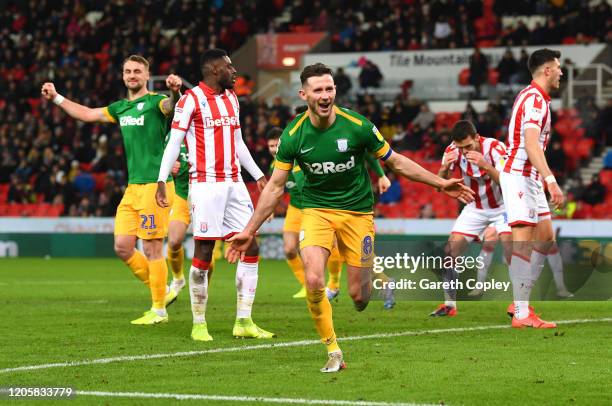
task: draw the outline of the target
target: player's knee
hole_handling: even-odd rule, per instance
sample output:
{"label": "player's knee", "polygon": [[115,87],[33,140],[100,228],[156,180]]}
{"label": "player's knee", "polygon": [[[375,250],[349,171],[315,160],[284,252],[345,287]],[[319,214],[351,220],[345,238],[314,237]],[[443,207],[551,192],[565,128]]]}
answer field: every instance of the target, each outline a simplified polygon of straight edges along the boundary
{"label": "player's knee", "polygon": [[132,256],[134,249],[134,247],[132,247],[127,244],[126,244],[115,242],[114,245],[114,250],[117,256],[123,260],[126,261]]}
{"label": "player's knee", "polygon": [[286,245],[285,244],[284,251],[286,258],[291,260],[297,257],[298,253],[298,251],[296,247],[289,247]]}
{"label": "player's knee", "polygon": [[354,300],[354,306],[357,311],[360,312],[364,311],[367,307],[369,303],[369,301],[359,300]]}
{"label": "player's knee", "polygon": [[305,275],[305,283],[308,290],[315,290],[324,288],[325,284],[325,282],[323,276],[318,274],[314,272],[307,272]]}

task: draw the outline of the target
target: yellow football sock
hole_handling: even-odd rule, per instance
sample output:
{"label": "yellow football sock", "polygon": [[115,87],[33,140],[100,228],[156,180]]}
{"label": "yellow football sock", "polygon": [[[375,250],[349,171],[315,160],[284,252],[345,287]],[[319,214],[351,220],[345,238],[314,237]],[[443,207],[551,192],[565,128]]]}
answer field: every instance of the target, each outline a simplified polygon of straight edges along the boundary
{"label": "yellow football sock", "polygon": [[333,328],[332,311],[331,305],[325,293],[325,289],[317,289],[313,291],[307,291],[307,304],[312,318],[315,322],[316,329],[326,347],[328,352],[339,351],[340,349],[337,343],[335,333]]}
{"label": "yellow football sock", "polygon": [[126,262],[127,266],[131,269],[134,275],[139,279],[146,285],[149,286],[149,264],[145,256],[138,250],[134,250],[133,254]]}
{"label": "yellow football sock", "polygon": [[184,264],[184,248],[181,246],[178,250],[174,251],[168,245],[167,256],[168,260],[174,279],[179,280],[184,278],[183,270]]}
{"label": "yellow football sock", "polygon": [[300,256],[296,255],[295,257],[291,259],[287,259],[287,263],[294,275],[301,285],[304,285],[304,279],[305,281],[304,273],[304,269],[302,261]]}
{"label": "yellow football sock", "polygon": [[328,268],[329,276],[327,286],[330,290],[336,290],[340,288],[340,277],[342,269],[343,263],[342,259],[332,259],[330,256],[327,267]]}
{"label": "yellow football sock", "polygon": [[165,300],[168,271],[167,263],[164,258],[153,260],[154,261],[149,261],[150,287],[152,297],[153,307],[155,309],[165,309]]}

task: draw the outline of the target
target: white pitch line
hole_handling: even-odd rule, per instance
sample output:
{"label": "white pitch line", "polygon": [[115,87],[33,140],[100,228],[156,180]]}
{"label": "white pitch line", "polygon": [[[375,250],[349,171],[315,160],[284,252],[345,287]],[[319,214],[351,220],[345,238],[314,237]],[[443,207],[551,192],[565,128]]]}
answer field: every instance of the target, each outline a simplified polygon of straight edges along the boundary
{"label": "white pitch line", "polygon": [[[118,362],[125,362],[166,358],[198,356],[208,354],[246,351],[263,349],[292,347],[314,345],[320,344],[320,340],[302,340],[300,341],[294,341],[254,345],[249,345],[234,347],[224,347],[205,350],[200,350],[170,353],[151,354],[128,356],[121,356],[79,361],[71,361],[15,367],[0,369],[0,374],[15,372],[45,369],[103,364]],[[372,339],[380,339],[397,337],[414,336],[433,334],[456,333],[510,328],[510,324],[496,325],[456,328],[438,329],[415,331],[408,331],[393,333],[382,333],[367,335],[338,338],[339,342]],[[612,318],[601,318],[597,319],[587,319],[565,320],[556,321],[557,324],[566,324],[610,322]]]}
{"label": "white pitch line", "polygon": [[387,402],[365,401],[332,400],[326,399],[285,398],[247,396],[235,396],[213,395],[191,394],[150,393],[136,392],[111,392],[89,391],[77,391],[75,395],[80,396],[115,397],[140,398],[159,399],[192,400],[224,401],[237,402],[251,402],[274,403],[288,404],[325,405],[366,406],[436,406],[432,404],[398,403]]}

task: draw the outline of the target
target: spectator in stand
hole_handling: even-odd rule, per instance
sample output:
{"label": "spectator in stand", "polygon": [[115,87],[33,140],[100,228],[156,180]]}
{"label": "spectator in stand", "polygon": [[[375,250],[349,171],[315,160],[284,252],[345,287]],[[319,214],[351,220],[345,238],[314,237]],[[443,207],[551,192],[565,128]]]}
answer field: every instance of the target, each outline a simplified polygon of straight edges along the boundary
{"label": "spectator in stand", "polygon": [[591,183],[586,187],[583,194],[582,199],[585,203],[592,205],[596,205],[604,202],[605,200],[607,190],[605,186],[600,181],[599,174],[593,175]]}
{"label": "spectator in stand", "polygon": [[562,179],[565,175],[566,170],[565,169],[566,156],[564,151],[562,147],[562,143],[558,140],[553,140],[552,144],[545,152],[547,161],[550,168],[556,176]]}
{"label": "spectator in stand", "polygon": [[352,87],[352,82],[349,76],[347,75],[342,67],[339,67],[336,72],[334,76],[334,82],[336,85],[336,96],[340,104],[346,101],[346,99]]}
{"label": "spectator in stand", "polygon": [[513,76],[517,74],[518,70],[518,64],[513,55],[512,51],[508,48],[504,53],[502,58],[497,66],[497,70],[499,74],[499,83],[510,84]]}
{"label": "spectator in stand", "polygon": [[423,205],[422,205],[420,209],[419,218],[424,219],[434,219],[436,218],[435,214],[433,210],[433,207],[431,203],[427,203]]}
{"label": "spectator in stand", "polygon": [[526,84],[530,82],[531,78],[531,74],[528,68],[528,63],[529,55],[525,49],[521,49],[520,56],[518,63],[518,72],[516,76],[515,75],[516,84]]}
{"label": "spectator in stand", "polygon": [[359,76],[359,82],[362,89],[372,88],[376,88],[380,87],[383,76],[378,67],[378,66],[368,59],[366,58],[359,62],[363,65]]}
{"label": "spectator in stand", "polygon": [[423,103],[420,108],[420,111],[411,123],[413,128],[418,132],[420,130],[425,130],[432,126],[435,120],[435,113],[431,112],[427,104]]}
{"label": "spectator in stand", "polygon": [[568,192],[573,194],[577,200],[581,201],[583,197],[585,189],[582,178],[579,174],[575,174],[575,176],[566,180],[566,184]]}
{"label": "spectator in stand", "polygon": [[389,180],[390,180],[391,184],[387,191],[381,194],[379,200],[380,204],[393,204],[398,203],[400,200],[401,202],[402,192],[401,186],[394,172],[390,172],[388,176]]}
{"label": "spectator in stand", "polygon": [[495,105],[489,102],[484,113],[480,115],[478,123],[478,128],[480,134],[486,137],[497,138],[497,134],[502,126],[502,119]]}
{"label": "spectator in stand", "polygon": [[256,85],[255,83],[248,74],[238,76],[236,80],[234,87],[235,92],[238,97],[249,96],[253,93]]}
{"label": "spectator in stand", "polygon": [[473,54],[469,57],[469,69],[470,73],[469,78],[469,83],[475,88],[475,92],[474,96],[477,98],[481,98],[481,86],[486,83],[488,75],[488,68],[489,64],[487,58],[480,50],[480,48],[476,47]]}

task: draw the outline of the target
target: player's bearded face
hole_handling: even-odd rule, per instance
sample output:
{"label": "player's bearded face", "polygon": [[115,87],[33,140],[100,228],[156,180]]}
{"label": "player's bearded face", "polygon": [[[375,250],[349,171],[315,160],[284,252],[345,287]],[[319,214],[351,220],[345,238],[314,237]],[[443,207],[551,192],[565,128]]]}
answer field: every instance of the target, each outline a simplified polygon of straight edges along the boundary
{"label": "player's bearded face", "polygon": [[555,60],[549,63],[550,64],[544,68],[549,71],[549,82],[550,86],[554,89],[558,89],[560,86],[560,79],[562,75],[562,72],[559,60],[556,57]]}
{"label": "player's bearded face", "polygon": [[279,140],[277,139],[271,139],[269,140],[268,141],[268,149],[270,154],[274,157],[276,156],[278,149]]}
{"label": "player's bearded face", "polygon": [[300,97],[307,102],[310,111],[322,117],[329,117],[329,116],[333,110],[334,100],[335,102],[336,88],[332,76],[327,74],[327,75],[312,77],[308,78],[300,92]]}
{"label": "player's bearded face", "polygon": [[219,84],[222,89],[233,89],[237,76],[237,72],[232,63],[229,57],[225,56],[223,60],[219,67]]}
{"label": "player's bearded face", "polygon": [[130,91],[137,92],[145,86],[149,78],[149,72],[145,65],[138,62],[132,61],[127,61],[123,67],[123,80],[125,85]]}

